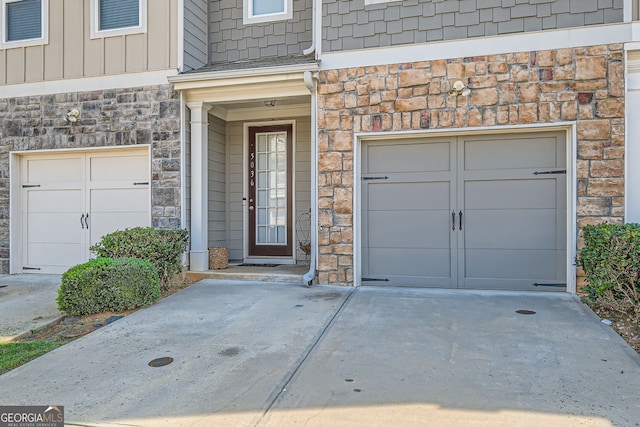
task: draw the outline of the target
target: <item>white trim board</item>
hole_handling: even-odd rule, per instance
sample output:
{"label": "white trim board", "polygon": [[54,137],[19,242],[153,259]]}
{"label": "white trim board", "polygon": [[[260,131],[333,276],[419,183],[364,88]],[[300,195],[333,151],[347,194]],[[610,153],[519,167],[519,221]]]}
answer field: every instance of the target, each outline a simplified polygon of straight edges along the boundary
{"label": "white trim board", "polygon": [[225,121],[260,120],[265,120],[282,119],[294,117],[307,117],[311,115],[310,104],[295,104],[293,105],[285,105],[277,108],[265,107],[239,108],[231,108],[227,109],[220,105],[213,105],[210,111],[211,114]]}
{"label": "white trim board", "polygon": [[[637,112],[640,107],[640,55],[636,52],[626,51],[625,88],[625,159],[624,163],[625,167],[625,190],[624,201],[625,223],[635,223],[640,222],[640,188],[629,184],[637,182],[640,178],[640,146],[637,142],[640,135],[640,121],[636,120]],[[634,48],[640,47],[636,44]]]}
{"label": "white trim board", "polygon": [[[460,135],[512,133],[539,131],[541,132],[557,130],[566,132],[567,175],[567,209],[566,264],[567,268],[566,287],[568,293],[576,294],[576,266],[574,262],[576,254],[577,236],[576,212],[577,200],[577,185],[575,174],[577,163],[577,149],[576,122],[560,122],[558,123],[506,126],[479,127],[471,129],[467,128],[448,130],[428,130],[364,133],[355,133],[353,143],[353,161],[354,183],[359,183],[361,179],[362,142],[366,141],[387,140],[399,140],[418,136],[431,137]],[[353,189],[353,268],[354,287],[360,286],[362,277],[362,262],[361,255],[362,235],[361,200],[361,186],[354,184]]]}
{"label": "white trim board", "polygon": [[0,86],[0,98],[6,98],[32,96],[47,95],[60,93],[79,92],[134,87],[138,87],[156,85],[165,85],[169,84],[168,77],[177,75],[177,70],[167,70],[111,75],[96,77],[92,77],[51,81]]}
{"label": "white trim board", "polygon": [[178,0],[178,7],[177,16],[178,22],[177,26],[178,26],[177,54],[178,70],[183,73],[184,70],[184,50],[185,46],[184,29],[185,28],[184,21],[184,0]]}
{"label": "white trim board", "polygon": [[635,0],[623,0],[623,20],[624,22],[628,22],[632,21],[633,17],[633,1]]}
{"label": "white trim board", "polygon": [[394,47],[362,49],[331,53],[324,51],[320,65],[320,70],[327,70],[409,62],[414,62],[485,55],[491,55],[518,52],[532,51],[629,42],[634,41],[634,33],[638,33],[640,24],[623,23],[605,25],[504,35],[437,42],[419,43]]}

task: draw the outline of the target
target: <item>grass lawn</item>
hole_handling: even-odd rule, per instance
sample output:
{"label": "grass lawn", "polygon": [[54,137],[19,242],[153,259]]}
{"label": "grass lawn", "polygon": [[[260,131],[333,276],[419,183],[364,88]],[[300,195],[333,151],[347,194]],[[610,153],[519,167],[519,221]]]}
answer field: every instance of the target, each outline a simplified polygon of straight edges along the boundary
{"label": "grass lawn", "polygon": [[0,375],[28,362],[64,344],[69,341],[59,340],[52,341],[44,340],[45,341],[25,342],[12,342],[0,344]]}

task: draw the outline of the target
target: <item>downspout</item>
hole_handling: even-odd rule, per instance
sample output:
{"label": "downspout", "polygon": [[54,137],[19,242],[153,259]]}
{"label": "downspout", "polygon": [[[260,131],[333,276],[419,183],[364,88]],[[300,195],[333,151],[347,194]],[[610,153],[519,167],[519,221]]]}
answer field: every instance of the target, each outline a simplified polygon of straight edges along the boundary
{"label": "downspout", "polygon": [[321,25],[322,0],[312,0],[312,40],[311,44],[307,49],[303,50],[303,55],[307,56],[315,52],[316,53],[315,58],[319,59],[320,52],[318,48],[320,43]]}
{"label": "downspout", "polygon": [[304,83],[311,93],[311,151],[310,155],[311,167],[311,199],[310,242],[311,251],[309,271],[303,275],[303,283],[310,287],[316,275],[317,241],[317,193],[318,180],[317,175],[317,97],[316,82],[314,77],[310,71],[304,71]]}

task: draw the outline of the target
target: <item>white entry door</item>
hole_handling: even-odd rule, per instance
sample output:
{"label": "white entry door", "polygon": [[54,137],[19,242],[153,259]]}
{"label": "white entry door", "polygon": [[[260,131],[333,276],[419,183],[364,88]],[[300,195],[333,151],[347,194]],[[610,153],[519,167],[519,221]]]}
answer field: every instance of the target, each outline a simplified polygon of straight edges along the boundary
{"label": "white entry door", "polygon": [[100,152],[79,152],[55,154],[38,154],[25,156],[21,163],[22,189],[22,272],[51,273],[60,274],[72,266],[85,262],[90,258],[89,246],[97,242],[104,235],[113,231],[136,226],[146,226],[150,225],[149,168],[148,150],[144,148]]}

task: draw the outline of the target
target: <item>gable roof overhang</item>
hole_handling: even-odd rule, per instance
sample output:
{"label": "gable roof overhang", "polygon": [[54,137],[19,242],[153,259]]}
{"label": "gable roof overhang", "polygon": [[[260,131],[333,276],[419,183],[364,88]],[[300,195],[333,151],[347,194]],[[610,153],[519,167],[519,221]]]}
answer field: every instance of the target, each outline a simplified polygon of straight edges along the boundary
{"label": "gable roof overhang", "polygon": [[186,102],[230,103],[266,99],[279,99],[297,96],[309,96],[311,92],[308,86],[308,73],[315,74],[319,67],[317,62],[277,66],[259,67],[249,68],[191,72],[169,77],[169,82],[174,84],[174,88],[182,93]]}

